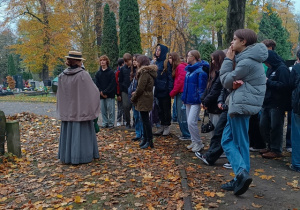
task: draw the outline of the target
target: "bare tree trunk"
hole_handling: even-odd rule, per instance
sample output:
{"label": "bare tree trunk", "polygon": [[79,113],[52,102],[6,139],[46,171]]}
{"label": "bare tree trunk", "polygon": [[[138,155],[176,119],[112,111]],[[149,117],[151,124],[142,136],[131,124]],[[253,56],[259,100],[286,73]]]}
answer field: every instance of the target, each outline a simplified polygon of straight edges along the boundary
{"label": "bare tree trunk", "polygon": [[48,66],[50,50],[50,29],[48,17],[49,16],[45,0],[39,0],[40,5],[43,16],[44,32],[45,33],[43,38],[44,52],[43,59],[42,76],[42,80],[48,80],[49,78],[49,66]]}
{"label": "bare tree trunk", "polygon": [[229,3],[227,15],[227,26],[226,24],[227,31],[225,37],[225,45],[227,45],[223,47],[229,47],[230,45],[230,43],[233,38],[234,31],[244,28],[245,20],[245,12],[246,0],[229,0]]}
{"label": "bare tree trunk", "polygon": [[217,32],[218,48],[219,49],[223,49],[223,45],[222,34],[222,30],[220,29],[218,29]]}
{"label": "bare tree trunk", "polygon": [[102,42],[102,26],[101,28],[102,20],[102,0],[96,0],[95,9],[95,26],[96,36],[96,40],[98,51],[100,51],[100,47]]}

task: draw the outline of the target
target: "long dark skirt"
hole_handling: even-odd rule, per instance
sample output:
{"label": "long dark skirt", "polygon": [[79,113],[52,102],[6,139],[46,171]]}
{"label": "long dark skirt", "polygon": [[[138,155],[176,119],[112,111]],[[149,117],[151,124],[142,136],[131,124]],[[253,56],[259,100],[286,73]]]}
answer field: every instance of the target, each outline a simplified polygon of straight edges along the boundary
{"label": "long dark skirt", "polygon": [[91,162],[95,158],[99,158],[99,154],[97,142],[93,121],[71,122],[73,121],[62,121],[61,126],[61,130],[59,142],[59,148],[58,157],[61,162],[68,164],[74,164],[87,163]]}

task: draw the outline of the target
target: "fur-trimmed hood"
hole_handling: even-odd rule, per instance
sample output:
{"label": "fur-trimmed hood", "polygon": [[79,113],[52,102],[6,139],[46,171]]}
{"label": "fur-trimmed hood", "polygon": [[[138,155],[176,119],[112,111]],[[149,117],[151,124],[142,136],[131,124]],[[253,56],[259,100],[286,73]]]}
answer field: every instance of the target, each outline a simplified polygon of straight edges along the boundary
{"label": "fur-trimmed hood", "polygon": [[151,65],[147,66],[144,66],[138,69],[137,74],[137,78],[139,78],[139,76],[143,73],[148,73],[154,80],[157,76],[157,71],[158,67],[155,65]]}

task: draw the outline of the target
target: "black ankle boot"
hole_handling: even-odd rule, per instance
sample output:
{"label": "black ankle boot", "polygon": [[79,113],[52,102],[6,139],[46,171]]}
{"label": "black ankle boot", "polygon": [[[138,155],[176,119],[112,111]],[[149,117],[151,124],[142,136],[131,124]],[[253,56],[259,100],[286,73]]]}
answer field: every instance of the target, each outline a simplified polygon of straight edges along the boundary
{"label": "black ankle boot", "polygon": [[139,146],[141,147],[148,141],[144,138],[142,138],[140,143]]}
{"label": "black ankle boot", "polygon": [[150,142],[150,147],[153,148],[154,148],[153,139],[150,139],[149,144]]}
{"label": "black ankle boot", "polygon": [[146,149],[150,146],[150,142],[148,140],[144,145],[139,148],[144,149]]}

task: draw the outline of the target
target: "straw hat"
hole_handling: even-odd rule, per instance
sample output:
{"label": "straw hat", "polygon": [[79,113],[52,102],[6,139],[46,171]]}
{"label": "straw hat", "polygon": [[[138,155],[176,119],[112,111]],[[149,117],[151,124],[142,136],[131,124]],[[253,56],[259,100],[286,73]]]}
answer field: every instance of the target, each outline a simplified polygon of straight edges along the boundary
{"label": "straw hat", "polygon": [[86,59],[82,58],[82,53],[78,51],[69,51],[69,55],[64,57],[77,60],[84,60]]}

